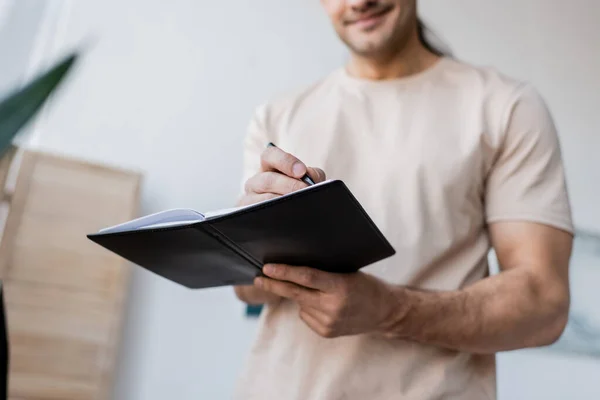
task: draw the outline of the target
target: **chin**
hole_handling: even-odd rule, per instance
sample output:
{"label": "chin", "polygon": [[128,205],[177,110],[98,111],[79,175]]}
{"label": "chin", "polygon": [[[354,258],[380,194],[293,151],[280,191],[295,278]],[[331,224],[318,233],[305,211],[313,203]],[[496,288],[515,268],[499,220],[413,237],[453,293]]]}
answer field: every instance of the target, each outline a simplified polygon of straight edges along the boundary
{"label": "chin", "polygon": [[357,54],[364,56],[375,56],[386,53],[393,47],[393,41],[385,38],[364,38],[360,40],[354,40],[346,42],[348,46],[351,50]]}
{"label": "chin", "polygon": [[349,48],[356,53],[362,55],[373,54],[377,54],[381,52],[385,52],[395,45],[397,33],[388,23],[378,27],[371,31],[365,31],[350,29],[340,36]]}

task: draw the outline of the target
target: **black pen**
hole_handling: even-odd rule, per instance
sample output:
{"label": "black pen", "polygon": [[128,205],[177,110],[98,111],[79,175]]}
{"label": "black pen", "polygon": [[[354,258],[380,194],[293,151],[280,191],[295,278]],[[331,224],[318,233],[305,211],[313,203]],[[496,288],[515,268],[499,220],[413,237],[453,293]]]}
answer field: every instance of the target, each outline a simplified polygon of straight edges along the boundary
{"label": "black pen", "polygon": [[[303,182],[310,186],[315,185],[315,183],[310,177],[308,174],[305,174],[301,179]],[[268,147],[276,147],[277,149],[277,146],[271,142],[269,142],[267,146]]]}

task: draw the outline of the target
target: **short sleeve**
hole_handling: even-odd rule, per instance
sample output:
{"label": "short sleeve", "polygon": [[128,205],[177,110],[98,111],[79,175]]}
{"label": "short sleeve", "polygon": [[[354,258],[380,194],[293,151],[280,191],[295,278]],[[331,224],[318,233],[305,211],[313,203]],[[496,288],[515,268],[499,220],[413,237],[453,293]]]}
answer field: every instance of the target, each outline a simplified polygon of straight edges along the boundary
{"label": "short sleeve", "polygon": [[243,193],[245,182],[254,175],[259,172],[261,164],[261,155],[269,141],[267,130],[265,126],[266,112],[265,105],[257,108],[248,126],[246,134],[244,138],[243,147],[242,181],[241,182],[240,193]]}
{"label": "short sleeve", "polygon": [[488,223],[507,220],[531,221],[548,225],[573,233],[572,216],[559,140],[553,120],[544,101],[536,90],[529,86],[523,86],[507,111],[499,152],[486,180],[485,200],[486,219]]}

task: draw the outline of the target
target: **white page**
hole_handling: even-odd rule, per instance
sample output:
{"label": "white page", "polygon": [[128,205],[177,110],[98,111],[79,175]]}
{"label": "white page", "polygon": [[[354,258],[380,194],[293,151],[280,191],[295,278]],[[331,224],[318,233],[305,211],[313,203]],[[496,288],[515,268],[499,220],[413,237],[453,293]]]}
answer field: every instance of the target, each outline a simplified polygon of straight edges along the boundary
{"label": "white page", "polygon": [[204,216],[206,219],[231,213],[239,210],[246,207],[241,206],[243,207],[237,207],[224,209],[212,211],[204,213]]}
{"label": "white page", "polygon": [[99,233],[112,233],[119,232],[142,229],[146,229],[164,226],[170,226],[185,225],[201,221],[205,219],[204,215],[192,209],[172,209],[152,214],[117,225],[100,230]]}

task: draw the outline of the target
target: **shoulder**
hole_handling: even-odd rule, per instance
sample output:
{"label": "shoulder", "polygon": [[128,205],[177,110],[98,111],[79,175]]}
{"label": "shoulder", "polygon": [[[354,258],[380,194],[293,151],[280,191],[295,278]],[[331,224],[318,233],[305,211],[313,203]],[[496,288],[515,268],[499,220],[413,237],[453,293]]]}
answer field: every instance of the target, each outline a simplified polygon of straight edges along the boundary
{"label": "shoulder", "polygon": [[520,94],[532,90],[532,85],[526,81],[509,75],[492,66],[478,65],[468,63],[458,60],[447,60],[446,70],[445,78],[450,81],[455,81],[467,91],[472,91],[480,96],[482,100],[494,103],[505,103],[516,100]]}
{"label": "shoulder", "polygon": [[463,85],[468,84],[477,89],[485,91],[490,94],[500,94],[512,92],[527,84],[526,81],[518,79],[505,73],[494,67],[485,65],[478,65],[455,59],[447,58],[445,62],[444,70],[446,79]]}
{"label": "shoulder", "polygon": [[539,91],[531,82],[511,76],[491,66],[480,66],[456,60],[448,60],[445,72],[445,79],[450,83],[455,83],[461,87],[461,92],[466,96],[477,101],[489,131],[501,136],[506,132],[514,118],[517,111],[522,110],[529,113],[532,122],[541,123],[546,123],[550,121],[551,117],[545,100]]}

